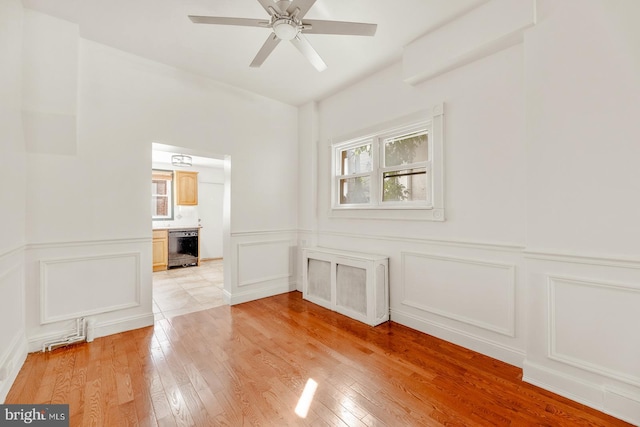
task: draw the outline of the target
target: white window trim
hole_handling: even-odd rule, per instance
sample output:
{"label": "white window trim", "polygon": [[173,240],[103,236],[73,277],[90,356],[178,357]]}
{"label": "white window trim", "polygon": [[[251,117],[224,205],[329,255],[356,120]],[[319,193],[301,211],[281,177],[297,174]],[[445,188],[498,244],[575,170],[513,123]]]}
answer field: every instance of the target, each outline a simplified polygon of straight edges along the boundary
{"label": "white window trim", "polygon": [[[420,220],[437,221],[445,221],[444,195],[444,104],[438,104],[428,110],[419,112],[369,129],[364,130],[339,138],[334,138],[330,146],[331,152],[331,208],[328,216],[332,218]],[[383,168],[381,163],[383,146],[382,141],[392,135],[426,128],[429,135],[429,160],[425,163],[430,167],[431,199],[424,202],[382,202],[382,171],[389,168]],[[339,179],[345,177],[337,174],[339,160],[336,155],[340,150],[365,144],[369,141],[378,141],[378,150],[372,149],[373,167],[371,172],[370,193],[377,195],[377,200],[372,198],[373,202],[369,204],[339,204]]]}

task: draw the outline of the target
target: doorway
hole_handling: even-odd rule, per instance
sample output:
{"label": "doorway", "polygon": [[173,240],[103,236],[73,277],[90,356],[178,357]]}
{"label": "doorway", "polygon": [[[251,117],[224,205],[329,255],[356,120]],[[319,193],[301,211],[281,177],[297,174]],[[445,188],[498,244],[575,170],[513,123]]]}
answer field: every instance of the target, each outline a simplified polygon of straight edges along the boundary
{"label": "doorway", "polygon": [[[229,185],[230,157],[210,154],[186,148],[152,143],[152,170],[169,172],[169,176],[180,176],[176,171],[184,172],[197,173],[197,203],[189,205],[178,205],[175,201],[178,195],[171,195],[172,207],[171,215],[166,218],[155,218],[151,221],[155,236],[166,234],[185,229],[198,231],[198,248],[199,262],[194,266],[172,268],[169,261],[167,268],[158,268],[155,260],[152,276],[152,295],[154,316],[156,321],[184,314],[207,309],[226,304],[224,296],[226,266],[228,259],[225,255],[226,242],[230,241],[229,219],[230,211],[230,196]],[[165,248],[154,239],[154,258],[159,247]],[[182,163],[171,162],[174,156],[179,156]],[[156,196],[152,195],[152,207]],[[174,181],[172,188],[178,187]]]}

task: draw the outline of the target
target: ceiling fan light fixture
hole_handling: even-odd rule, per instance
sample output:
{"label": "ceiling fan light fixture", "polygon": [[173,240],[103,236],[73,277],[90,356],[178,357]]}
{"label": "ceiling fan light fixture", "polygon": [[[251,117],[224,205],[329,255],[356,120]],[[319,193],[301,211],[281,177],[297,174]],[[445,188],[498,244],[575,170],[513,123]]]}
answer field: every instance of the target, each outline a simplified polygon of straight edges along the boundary
{"label": "ceiling fan light fixture", "polygon": [[274,21],[272,27],[274,32],[279,39],[284,40],[291,40],[295,38],[299,32],[298,26],[293,20],[285,18],[281,18]]}
{"label": "ceiling fan light fixture", "polygon": [[173,166],[184,167],[192,166],[192,157],[187,155],[179,154],[181,155],[172,155],[172,158],[171,158]]}

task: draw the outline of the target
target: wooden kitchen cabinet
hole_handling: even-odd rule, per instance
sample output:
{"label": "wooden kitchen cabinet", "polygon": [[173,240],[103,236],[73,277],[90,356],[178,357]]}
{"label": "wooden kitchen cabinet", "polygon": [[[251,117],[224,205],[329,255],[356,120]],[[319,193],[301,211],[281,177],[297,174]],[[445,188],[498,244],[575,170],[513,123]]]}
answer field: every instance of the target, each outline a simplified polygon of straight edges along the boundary
{"label": "wooden kitchen cabinet", "polygon": [[168,230],[153,230],[152,253],[153,267],[153,271],[167,270],[168,262]]}
{"label": "wooden kitchen cabinet", "polygon": [[175,193],[176,205],[183,205],[194,206],[198,204],[198,172],[175,171]]}

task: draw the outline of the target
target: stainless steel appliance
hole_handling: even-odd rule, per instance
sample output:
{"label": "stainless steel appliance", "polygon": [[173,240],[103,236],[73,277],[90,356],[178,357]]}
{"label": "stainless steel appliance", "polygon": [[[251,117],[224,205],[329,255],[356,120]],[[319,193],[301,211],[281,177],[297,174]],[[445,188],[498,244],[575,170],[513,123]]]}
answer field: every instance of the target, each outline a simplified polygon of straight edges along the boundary
{"label": "stainless steel appliance", "polygon": [[169,230],[168,235],[168,245],[169,249],[168,258],[168,268],[183,266],[182,267],[197,265],[198,261],[198,251],[199,247],[198,242],[198,229],[181,229],[177,230]]}

